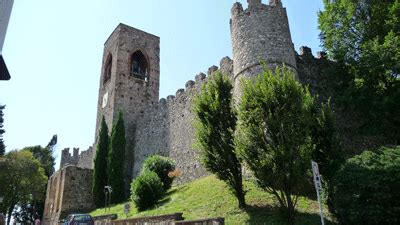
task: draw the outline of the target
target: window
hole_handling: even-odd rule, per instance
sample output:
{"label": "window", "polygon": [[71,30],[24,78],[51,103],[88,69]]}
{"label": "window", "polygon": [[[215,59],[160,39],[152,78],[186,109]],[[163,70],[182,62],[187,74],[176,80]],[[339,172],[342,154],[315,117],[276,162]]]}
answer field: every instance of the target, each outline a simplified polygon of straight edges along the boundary
{"label": "window", "polygon": [[147,82],[149,78],[148,75],[148,65],[147,61],[145,57],[141,51],[137,51],[133,53],[131,59],[131,76],[144,80]]}
{"label": "window", "polygon": [[103,83],[105,83],[111,78],[112,62],[112,55],[110,54],[107,59],[105,66],[104,74],[104,78]]}

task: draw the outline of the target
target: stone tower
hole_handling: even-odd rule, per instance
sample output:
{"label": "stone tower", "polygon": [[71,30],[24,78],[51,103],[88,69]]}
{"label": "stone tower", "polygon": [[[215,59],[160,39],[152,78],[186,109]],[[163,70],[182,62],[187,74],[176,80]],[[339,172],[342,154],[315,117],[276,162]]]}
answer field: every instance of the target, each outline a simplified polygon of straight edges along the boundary
{"label": "stone tower", "polygon": [[126,139],[125,169],[124,174],[126,186],[126,190],[129,190],[129,186],[132,176],[133,153],[135,128],[138,120],[143,117],[144,111],[151,105],[159,101],[159,81],[160,69],[159,65],[160,45],[160,41],[159,37],[153,35],[120,23],[110,36],[105,43],[104,48],[102,65],[99,88],[97,116],[95,135],[95,143],[94,148],[97,144],[99,131],[103,115],[111,133],[112,125],[116,120],[120,110],[124,116]]}
{"label": "stone tower", "polygon": [[291,69],[297,74],[297,70],[296,63],[294,46],[292,42],[287,15],[286,10],[282,5],[281,0],[269,0],[269,5],[265,5],[259,0],[248,0],[248,8],[244,10],[240,3],[235,3],[232,8],[230,25],[233,51],[233,71],[235,83],[235,94],[237,97],[240,77],[250,77],[255,76],[260,73],[263,68],[262,62],[265,62],[269,69],[273,69],[277,66],[281,66],[284,64]]}

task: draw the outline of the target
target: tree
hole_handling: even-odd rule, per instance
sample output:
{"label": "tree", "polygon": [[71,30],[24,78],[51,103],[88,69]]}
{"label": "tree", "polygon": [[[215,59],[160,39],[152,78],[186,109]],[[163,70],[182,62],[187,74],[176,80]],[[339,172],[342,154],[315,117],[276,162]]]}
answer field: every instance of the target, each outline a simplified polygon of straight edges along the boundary
{"label": "tree", "polygon": [[2,203],[0,203],[0,211],[5,212],[8,216],[7,224],[9,224],[12,213],[16,205],[36,200],[42,199],[45,193],[45,188],[47,181],[44,171],[38,160],[34,158],[31,152],[25,150],[23,151],[12,151],[6,154],[4,158],[0,162],[0,189],[4,198]]}
{"label": "tree", "polygon": [[162,182],[163,184],[164,191],[167,191],[171,186],[175,177],[169,174],[175,170],[175,164],[176,164],[171,158],[158,155],[152,155],[145,160],[143,164],[142,171],[144,171],[148,170],[156,173]]}
{"label": "tree", "polygon": [[36,146],[28,147],[23,148],[22,150],[30,151],[33,155],[33,157],[39,161],[43,168],[44,168],[46,177],[48,178],[53,174],[54,170],[55,163],[55,159],[53,155],[53,153],[51,149],[47,147],[43,147],[39,145]]}
{"label": "tree", "polygon": [[107,169],[108,151],[109,143],[108,128],[103,115],[102,119],[101,126],[99,133],[99,138],[98,143],[96,149],[96,153],[94,161],[94,165],[93,184],[92,191],[94,198],[95,205],[98,207],[104,206],[105,202],[104,188],[107,184],[108,180],[107,175]]}
{"label": "tree", "polygon": [[376,151],[366,151],[361,154],[347,160],[344,165],[334,177],[334,188],[332,192],[333,212],[336,216],[341,224],[400,224],[400,194],[399,190],[400,184],[400,146],[392,148],[382,148]]}
{"label": "tree", "polygon": [[319,13],[319,27],[321,31],[321,37],[322,45],[332,59],[336,61],[336,67],[343,69],[338,73],[333,72],[332,75],[337,77],[336,87],[337,91],[336,102],[341,106],[355,111],[360,118],[361,125],[359,130],[366,134],[378,135],[383,134],[388,141],[395,144],[400,142],[400,123],[398,101],[400,97],[400,4],[400,0],[390,0],[386,1],[378,0],[324,0],[325,9]]}
{"label": "tree", "polygon": [[5,105],[0,105],[0,157],[3,156],[4,156],[5,152],[5,147],[3,137],[4,132],[5,134],[5,130],[3,129],[3,125],[4,121],[3,116],[4,116],[3,111],[5,109]]}
{"label": "tree", "polygon": [[245,207],[245,194],[243,190],[241,164],[235,152],[234,139],[234,134],[237,120],[236,115],[233,109],[232,86],[231,81],[225,76],[218,72],[211,78],[207,84],[202,87],[200,94],[196,96],[194,103],[194,110],[196,121],[195,125],[196,131],[196,147],[200,150],[202,162],[207,170],[215,174],[221,180],[227,183],[233,193],[236,197],[241,208]]}
{"label": "tree", "polygon": [[139,210],[140,211],[147,209],[153,206],[162,198],[165,193],[162,182],[158,175],[154,172],[149,170],[142,170],[140,174],[132,181],[131,186],[131,199]]}
{"label": "tree", "polygon": [[340,167],[344,162],[344,154],[339,144],[338,135],[335,123],[335,117],[329,101],[326,103],[318,104],[314,104],[312,112],[313,116],[313,120],[311,129],[311,133],[312,141],[315,146],[315,151],[313,151],[312,158],[314,161],[318,163],[319,169],[324,181],[330,182],[335,174],[340,168]]}
{"label": "tree", "polygon": [[310,161],[314,153],[316,144],[313,137],[316,118],[320,114],[316,108],[316,101],[307,88],[296,81],[292,72],[284,68],[277,68],[274,73],[268,70],[254,80],[243,80],[243,92],[239,106],[238,127],[235,139],[238,153],[248,166],[255,176],[257,184],[268,192],[273,194],[286,214],[285,216],[288,220],[288,224],[294,224],[295,210],[299,192],[304,188],[308,179],[307,175],[311,168]]}
{"label": "tree", "polygon": [[[21,150],[28,151],[32,153],[34,158],[38,160],[44,170],[46,178],[49,179],[52,174],[54,173],[55,159],[53,155],[55,146],[57,142],[57,135],[53,135],[49,143],[45,148],[39,145],[30,147],[26,147]],[[37,199],[18,204],[18,210],[14,213],[14,217],[19,221],[29,221],[33,222],[37,217],[42,218],[44,210],[45,202],[45,196],[41,199]],[[45,192],[47,187],[43,187]]]}
{"label": "tree", "polygon": [[108,180],[113,190],[111,200],[112,203],[118,203],[125,200],[124,179],[124,160],[126,145],[125,129],[124,124],[123,115],[120,110],[117,121],[112,128],[110,144],[109,145],[109,151],[108,156],[109,158],[107,170]]}

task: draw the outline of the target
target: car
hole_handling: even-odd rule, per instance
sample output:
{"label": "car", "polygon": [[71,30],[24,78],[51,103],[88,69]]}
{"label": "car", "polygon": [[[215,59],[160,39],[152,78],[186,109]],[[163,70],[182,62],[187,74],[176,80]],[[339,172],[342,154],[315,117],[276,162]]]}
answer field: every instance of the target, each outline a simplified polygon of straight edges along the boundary
{"label": "car", "polygon": [[62,225],[94,225],[94,221],[92,217],[88,214],[69,214],[66,219],[61,221],[60,221]]}

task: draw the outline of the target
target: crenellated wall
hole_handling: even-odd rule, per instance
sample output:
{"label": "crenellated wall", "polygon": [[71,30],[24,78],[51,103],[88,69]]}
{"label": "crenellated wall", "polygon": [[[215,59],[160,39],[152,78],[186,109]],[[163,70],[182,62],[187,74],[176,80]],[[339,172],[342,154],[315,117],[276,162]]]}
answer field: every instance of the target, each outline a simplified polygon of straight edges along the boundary
{"label": "crenellated wall", "polygon": [[[138,121],[136,126],[133,167],[133,177],[137,176],[145,159],[152,154],[159,154],[170,157],[176,161],[178,170],[181,172],[181,176],[176,179],[177,184],[184,183],[191,181],[207,174],[200,162],[198,152],[193,148],[194,140],[194,135],[192,105],[192,101],[195,95],[199,93],[201,87],[215,71],[219,70],[233,79],[233,61],[228,57],[224,57],[220,62],[220,68],[212,65],[208,70],[208,75],[201,73],[196,75],[194,80],[189,80],[185,85],[185,89],[178,89],[175,95],[169,95],[166,100],[163,98],[145,111],[142,116]],[[310,47],[302,47],[299,54],[296,53],[296,58],[299,80],[303,83],[309,85],[313,93],[327,94],[323,86],[320,87],[324,79],[324,69],[328,68],[331,63],[324,57],[324,53],[318,53],[317,59],[312,55]]]}
{"label": "crenellated wall", "polygon": [[224,57],[220,62],[220,69],[216,66],[211,66],[208,70],[208,77],[205,73],[200,73],[194,77],[194,80],[187,81],[184,89],[178,89],[175,94],[162,99],[144,112],[142,116],[137,122],[135,136],[133,177],[137,176],[145,159],[152,154],[159,154],[170,157],[176,161],[177,165],[177,169],[181,172],[181,176],[176,179],[176,183],[184,183],[195,179],[205,175],[206,171],[200,164],[198,152],[193,148],[194,140],[194,135],[192,105],[193,98],[198,94],[202,86],[214,72],[218,70],[232,78],[233,61],[228,57]]}
{"label": "crenellated wall", "polygon": [[81,151],[83,152],[79,153],[79,148],[73,148],[73,153],[71,156],[70,149],[71,148],[66,148],[62,150],[61,160],[60,167],[61,168],[67,165],[73,165],[78,166],[82,168],[89,168],[89,169],[93,168],[93,159],[94,155],[93,148],[91,145],[86,151]]}
{"label": "crenellated wall", "polygon": [[[207,174],[199,159],[199,153],[193,148],[195,131],[193,127],[194,115],[192,111],[193,99],[201,91],[201,86],[209,80],[217,70],[229,76],[233,83],[235,97],[241,96],[238,91],[240,77],[253,77],[262,71],[261,62],[266,62],[269,68],[285,65],[292,70],[302,83],[308,84],[313,92],[325,97],[330,95],[329,89],[325,85],[327,78],[324,71],[333,63],[326,59],[324,53],[319,53],[317,59],[312,55],[311,48],[301,47],[299,54],[294,51],[285,9],[280,0],[270,0],[268,5],[263,4],[261,0],[248,0],[249,7],[245,10],[239,3],[235,3],[232,9],[231,29],[233,52],[233,60],[228,57],[221,58],[219,67],[211,66],[206,74],[202,73],[197,74],[193,79],[186,82],[184,87],[177,90],[175,94],[159,100],[159,50],[160,39],[156,36],[123,24],[118,25],[105,44],[104,48],[102,68],[100,79],[97,116],[95,146],[101,120],[104,116],[110,131],[119,110],[123,111],[126,133],[127,146],[125,154],[124,177],[127,198],[129,194],[129,184],[140,172],[143,162],[149,155],[158,154],[170,157],[176,161],[177,167],[181,175],[175,180],[175,184],[182,184],[196,179]],[[52,224],[73,209],[84,209],[92,207],[91,188],[93,161],[95,154],[95,147],[79,153],[79,149],[74,148],[72,155],[67,148],[62,151],[61,162],[61,169],[51,177],[48,186],[46,201],[45,220]],[[148,80],[142,80],[130,74],[133,53],[138,51],[142,52],[148,63]]]}

